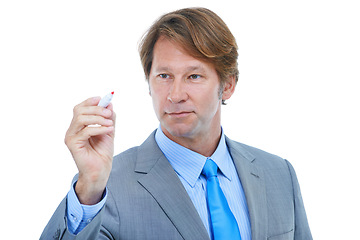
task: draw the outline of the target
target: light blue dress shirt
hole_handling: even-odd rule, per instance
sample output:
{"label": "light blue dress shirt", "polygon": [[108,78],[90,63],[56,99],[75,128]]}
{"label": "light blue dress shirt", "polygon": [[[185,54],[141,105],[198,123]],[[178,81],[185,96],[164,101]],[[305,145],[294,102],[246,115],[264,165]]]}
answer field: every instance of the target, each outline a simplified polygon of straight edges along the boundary
{"label": "light blue dress shirt", "polygon": [[211,157],[206,157],[188,149],[172,141],[166,137],[159,126],[159,130],[156,132],[155,139],[158,145],[174,169],[181,181],[199,214],[210,236],[210,222],[206,200],[206,178],[201,173],[207,159],[212,159],[218,166],[220,170],[218,177],[220,185],[228,202],[229,206],[237,221],[239,228],[242,240],[251,240],[251,227],[246,198],[235,167],[227,147],[224,134],[222,133],[220,141],[216,150]]}
{"label": "light blue dress shirt", "polygon": [[68,228],[71,233],[76,235],[83,229],[86,227],[102,208],[106,202],[107,196],[107,188],[104,193],[101,201],[95,205],[84,205],[80,203],[75,192],[75,187],[76,183],[74,183],[69,192],[67,196],[67,212]]}
{"label": "light blue dress shirt", "polygon": [[[201,174],[204,164],[208,158],[190,150],[170,140],[165,135],[159,126],[155,136],[155,139],[159,147],[174,169],[198,212],[200,217],[210,236],[209,218],[206,201],[206,178]],[[223,132],[219,144],[214,154],[210,157],[218,166],[220,170],[218,177],[222,189],[230,207],[238,223],[242,240],[251,240],[251,228],[249,215],[245,195],[234,165],[226,144]],[[68,204],[67,214],[69,231],[74,234],[79,233],[96,215],[101,209],[105,203],[108,194],[104,192],[104,197],[101,202],[93,206],[88,206],[80,204],[73,187],[72,187],[67,196]]]}

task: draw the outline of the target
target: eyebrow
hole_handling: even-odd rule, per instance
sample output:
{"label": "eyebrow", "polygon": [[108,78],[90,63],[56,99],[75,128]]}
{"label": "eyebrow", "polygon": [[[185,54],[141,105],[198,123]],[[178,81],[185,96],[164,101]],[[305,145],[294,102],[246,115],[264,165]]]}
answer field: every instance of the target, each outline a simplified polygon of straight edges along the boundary
{"label": "eyebrow", "polygon": [[187,71],[194,71],[199,70],[204,71],[205,70],[204,67],[203,67],[199,65],[194,65],[196,66],[191,66],[187,68]]}
{"label": "eyebrow", "polygon": [[[203,67],[199,65],[193,65],[195,66],[190,66],[186,68],[187,73],[188,72],[200,70],[201,71],[205,71],[204,67]],[[170,71],[172,70],[168,67],[162,67],[155,69],[157,71],[155,72]]]}

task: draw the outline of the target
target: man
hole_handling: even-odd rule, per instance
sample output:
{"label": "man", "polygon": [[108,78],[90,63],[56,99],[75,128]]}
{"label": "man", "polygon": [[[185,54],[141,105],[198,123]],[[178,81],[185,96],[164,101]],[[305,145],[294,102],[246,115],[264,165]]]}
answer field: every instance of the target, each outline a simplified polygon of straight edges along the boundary
{"label": "man", "polygon": [[[233,95],[238,77],[237,62],[237,46],[233,36],[225,24],[215,13],[203,8],[179,10],[162,16],[148,31],[140,46],[140,55],[153,103],[160,125],[141,146],[133,148],[113,157],[115,115],[111,103],[106,109],[97,106],[100,98],[89,98],[75,107],[73,120],[66,134],[65,142],[71,152],[79,171],[67,196],[61,203],[43,232],[41,239],[233,239],[312,239],[294,169],[286,160],[254,148],[232,141],[225,136],[221,127],[221,105]],[[100,127],[89,126],[97,123]]]}

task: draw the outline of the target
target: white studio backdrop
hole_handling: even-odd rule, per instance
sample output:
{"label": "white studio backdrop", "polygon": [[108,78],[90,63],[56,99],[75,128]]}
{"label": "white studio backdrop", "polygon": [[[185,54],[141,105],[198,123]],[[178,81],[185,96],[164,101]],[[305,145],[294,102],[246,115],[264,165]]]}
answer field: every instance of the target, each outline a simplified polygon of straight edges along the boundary
{"label": "white studio backdrop", "polygon": [[185,0],[176,2],[162,1],[47,1],[13,1],[0,2],[0,96],[2,104],[1,113],[1,168],[0,173],[2,217],[5,223],[1,226],[4,239],[37,239],[58,205],[69,189],[71,181],[77,170],[63,139],[71,120],[73,107],[88,97],[104,95],[111,91],[115,91],[113,102],[117,116],[115,154],[141,143],[158,125],[152,106],[137,50],[139,40],[148,27],[162,14],[182,7],[203,6],[215,11],[228,25],[238,41],[240,79],[234,96],[223,109],[222,124],[225,132],[230,138],[262,149],[288,159],[294,166],[297,173],[314,239],[353,239],[357,234],[360,210],[359,173],[359,118],[360,15],[357,1],[327,1],[323,0],[293,1],[207,1]]}

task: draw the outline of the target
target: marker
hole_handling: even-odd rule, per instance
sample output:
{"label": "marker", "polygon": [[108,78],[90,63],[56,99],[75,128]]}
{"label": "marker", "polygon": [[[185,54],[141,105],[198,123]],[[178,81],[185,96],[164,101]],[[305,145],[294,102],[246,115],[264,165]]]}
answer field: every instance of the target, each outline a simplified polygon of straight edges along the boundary
{"label": "marker", "polygon": [[103,97],[100,101],[98,105],[99,106],[106,108],[110,103],[113,97],[114,91],[110,93]]}

